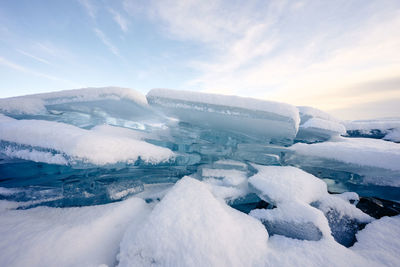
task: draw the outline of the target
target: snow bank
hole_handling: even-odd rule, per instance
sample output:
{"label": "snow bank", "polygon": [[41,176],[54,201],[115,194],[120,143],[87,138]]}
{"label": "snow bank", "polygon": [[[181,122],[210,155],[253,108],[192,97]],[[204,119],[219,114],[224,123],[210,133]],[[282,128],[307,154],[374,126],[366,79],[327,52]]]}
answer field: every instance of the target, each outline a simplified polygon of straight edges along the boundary
{"label": "snow bank", "polygon": [[298,129],[299,121],[299,116],[297,108],[288,104],[234,96],[221,95],[163,89],[153,89],[147,95],[147,99],[149,104],[160,109],[169,116],[176,117],[180,120],[186,122],[196,125],[200,125],[247,135],[261,137],[271,139],[293,139]]}
{"label": "snow bank", "polygon": [[134,198],[125,201],[101,206],[93,206],[78,208],[56,208],[42,207],[26,210],[11,210],[3,209],[0,213],[0,266],[97,266],[104,264],[111,266],[115,265],[119,244],[128,225],[132,227],[139,226],[149,213],[149,209],[143,200]]}
{"label": "snow bank", "polygon": [[[75,160],[80,160],[94,164],[102,165],[120,162],[134,163],[139,157],[144,161],[148,163],[156,163],[167,161],[173,157],[174,153],[168,149],[160,147],[124,136],[118,137],[94,130],[86,130],[67,124],[49,121],[35,120],[14,120],[9,118],[0,120],[0,140],[14,143],[20,145],[30,146],[28,150],[24,148],[20,149],[17,145],[6,145],[2,152],[10,156],[37,161],[59,164],[66,164],[62,156],[70,157],[69,163],[73,164]],[[37,148],[51,150],[53,157],[48,154],[49,151],[42,152],[38,152]]]}
{"label": "snow bank", "polygon": [[267,250],[268,234],[262,224],[256,220],[227,206],[224,202],[216,200],[204,184],[189,177],[185,177],[177,183],[154,209],[141,229],[128,230],[123,239],[119,256],[119,266],[147,266],[151,265],[166,266],[263,266],[263,257]]}

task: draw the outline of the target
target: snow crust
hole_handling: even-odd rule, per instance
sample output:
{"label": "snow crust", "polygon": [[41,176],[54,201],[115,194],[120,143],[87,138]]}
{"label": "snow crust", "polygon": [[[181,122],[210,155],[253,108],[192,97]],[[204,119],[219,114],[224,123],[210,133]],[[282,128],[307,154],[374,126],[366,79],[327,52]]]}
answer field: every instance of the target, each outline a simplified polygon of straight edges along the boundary
{"label": "snow crust", "polygon": [[[28,146],[32,148],[19,150],[15,147],[10,147],[5,149],[5,153],[10,156],[25,159],[56,164],[66,164],[63,155],[73,158],[67,163],[73,163],[74,160],[82,160],[91,163],[100,165],[109,164],[120,162],[134,163],[139,157],[144,161],[150,163],[157,163],[169,160],[174,157],[174,153],[168,149],[156,146],[148,143],[123,136],[118,137],[96,130],[87,130],[63,123],[39,120],[16,120],[4,117],[0,121],[0,140]],[[57,152],[53,157],[47,152],[37,152],[36,147],[53,150]]]}

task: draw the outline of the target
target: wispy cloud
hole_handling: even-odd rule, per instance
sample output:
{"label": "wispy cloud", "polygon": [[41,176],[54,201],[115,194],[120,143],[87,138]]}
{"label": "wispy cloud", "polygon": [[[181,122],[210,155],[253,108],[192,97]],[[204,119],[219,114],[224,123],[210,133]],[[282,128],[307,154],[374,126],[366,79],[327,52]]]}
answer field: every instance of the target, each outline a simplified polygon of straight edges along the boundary
{"label": "wispy cloud", "polygon": [[110,51],[115,55],[119,57],[120,57],[119,51],[111,42],[104,33],[104,32],[97,28],[95,28],[93,29],[97,36]]}
{"label": "wispy cloud", "polygon": [[[300,105],[311,105],[326,109],[336,109],[347,106],[379,99],[388,99],[398,96],[400,90],[387,90],[387,94],[379,94],[380,88],[364,90],[357,93],[349,89],[362,84],[370,84],[400,76],[400,2],[391,0],[377,1],[330,1],[326,2],[310,1],[295,2],[287,1],[253,1],[244,5],[239,1],[217,1],[197,0],[182,1],[168,0],[166,1],[148,1],[147,14],[153,20],[159,23],[169,37],[174,39],[195,41],[204,45],[213,53],[203,61],[189,62],[189,66],[199,71],[200,75],[187,83],[188,86],[207,91],[231,94],[251,95],[257,97],[287,102]],[[125,0],[126,11],[133,13],[135,5],[129,5],[129,0]]]}
{"label": "wispy cloud", "polygon": [[118,12],[115,10],[110,8],[108,9],[111,14],[112,15],[114,20],[119,26],[123,32],[127,32],[128,30],[128,20]]}
{"label": "wispy cloud", "polygon": [[78,0],[78,1],[85,10],[89,16],[90,17],[93,19],[97,18],[96,17],[97,9],[92,3],[90,0]]}
{"label": "wispy cloud", "polygon": [[75,86],[79,85],[71,81],[67,80],[54,76],[39,72],[23,66],[8,60],[2,57],[0,57],[0,65],[22,72],[36,76],[48,79],[49,80],[58,81],[70,84],[70,85]]}
{"label": "wispy cloud", "polygon": [[49,61],[46,60],[37,56],[31,54],[22,50],[18,49],[16,51],[20,53],[37,61],[48,65],[51,65]]}

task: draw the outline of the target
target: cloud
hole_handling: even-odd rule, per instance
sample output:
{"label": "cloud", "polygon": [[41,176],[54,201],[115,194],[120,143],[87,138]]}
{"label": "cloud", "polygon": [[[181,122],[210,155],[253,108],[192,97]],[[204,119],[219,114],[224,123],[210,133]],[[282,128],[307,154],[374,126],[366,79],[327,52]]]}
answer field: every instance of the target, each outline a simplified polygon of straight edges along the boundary
{"label": "cloud", "polygon": [[119,57],[120,57],[119,51],[110,41],[107,37],[100,29],[96,28],[93,29],[97,36],[110,51],[115,55]]}
{"label": "cloud", "polygon": [[78,1],[82,7],[84,7],[85,10],[89,16],[90,17],[93,19],[95,19],[96,18],[97,8],[92,4],[90,0],[78,0]]}
{"label": "cloud", "polygon": [[50,62],[44,59],[39,57],[26,52],[22,50],[17,49],[16,51],[20,53],[37,61],[48,65],[51,65]]}
{"label": "cloud", "polygon": [[109,11],[112,15],[114,20],[119,26],[123,32],[127,32],[128,30],[128,20],[124,17],[118,12],[113,9],[110,8]]}
{"label": "cloud", "polygon": [[[188,66],[197,71],[197,77],[185,83],[187,87],[205,91],[250,96],[292,103],[298,105],[310,105],[325,109],[336,109],[377,100],[381,101],[397,96],[396,81],[376,84],[380,81],[385,81],[400,76],[400,7],[400,3],[394,0],[372,1],[303,1],[299,2],[285,1],[249,1],[244,4],[242,1],[174,0],[141,2],[124,0],[125,11],[136,16],[138,11],[145,13],[149,19],[158,25],[169,38],[181,41],[187,41],[199,44],[211,53],[202,60],[189,60]],[[384,95],[379,90],[386,90]]]}
{"label": "cloud", "polygon": [[25,73],[40,77],[45,78],[49,80],[58,81],[62,82],[67,83],[73,86],[77,86],[77,84],[73,82],[54,76],[39,72],[36,71],[23,66],[16,63],[10,61],[2,57],[0,57],[0,65],[2,65],[9,68]]}

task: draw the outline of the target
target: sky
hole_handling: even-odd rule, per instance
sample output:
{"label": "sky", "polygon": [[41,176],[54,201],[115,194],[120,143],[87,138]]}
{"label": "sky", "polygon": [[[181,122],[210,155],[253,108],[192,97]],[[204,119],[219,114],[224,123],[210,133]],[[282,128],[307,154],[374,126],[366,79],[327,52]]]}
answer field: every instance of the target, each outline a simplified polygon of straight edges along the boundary
{"label": "sky", "polygon": [[0,97],[5,97],[85,87],[115,86],[132,88],[146,94],[151,88],[165,88],[235,95],[284,102],[299,106],[308,105],[327,111],[341,119],[364,119],[386,117],[400,117],[400,0],[390,0],[275,1],[203,0],[165,0],[161,1],[145,0],[15,0],[0,0]]}

